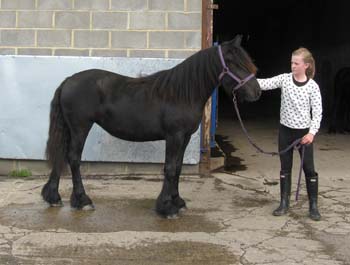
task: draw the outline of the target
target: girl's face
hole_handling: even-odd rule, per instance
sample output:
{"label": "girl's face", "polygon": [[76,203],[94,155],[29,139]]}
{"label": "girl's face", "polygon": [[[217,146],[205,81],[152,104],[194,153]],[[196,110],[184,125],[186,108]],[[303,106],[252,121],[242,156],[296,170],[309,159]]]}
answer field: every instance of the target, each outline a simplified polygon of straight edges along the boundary
{"label": "girl's face", "polygon": [[305,75],[306,71],[306,70],[309,66],[309,64],[304,62],[303,57],[300,55],[292,55],[291,62],[291,70],[294,76],[301,76]]}

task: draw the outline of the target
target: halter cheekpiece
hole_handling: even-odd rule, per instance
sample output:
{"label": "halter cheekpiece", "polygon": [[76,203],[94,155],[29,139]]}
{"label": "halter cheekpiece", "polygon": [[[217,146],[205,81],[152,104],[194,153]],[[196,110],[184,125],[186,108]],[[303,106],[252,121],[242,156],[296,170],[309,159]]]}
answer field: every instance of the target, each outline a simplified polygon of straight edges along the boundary
{"label": "halter cheekpiece", "polygon": [[222,52],[221,45],[218,45],[218,51],[221,63],[223,68],[222,71],[219,76],[219,82],[221,82],[224,76],[227,75],[228,75],[237,82],[237,85],[233,88],[232,92],[234,92],[245,84],[252,78],[254,77],[254,74],[251,74],[246,77],[247,78],[241,79],[238,77],[233,73],[230,70],[227,66],[224,60],[223,54]]}

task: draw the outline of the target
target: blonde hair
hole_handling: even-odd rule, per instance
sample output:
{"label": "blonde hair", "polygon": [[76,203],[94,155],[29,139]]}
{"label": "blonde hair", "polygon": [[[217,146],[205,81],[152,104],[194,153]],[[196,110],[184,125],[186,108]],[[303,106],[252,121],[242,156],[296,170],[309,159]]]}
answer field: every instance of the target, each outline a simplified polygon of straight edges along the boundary
{"label": "blonde hair", "polygon": [[304,63],[308,63],[309,65],[309,66],[306,70],[306,76],[311,79],[314,77],[315,73],[315,61],[312,54],[307,48],[301,47],[294,51],[293,51],[292,55],[295,55],[302,56]]}

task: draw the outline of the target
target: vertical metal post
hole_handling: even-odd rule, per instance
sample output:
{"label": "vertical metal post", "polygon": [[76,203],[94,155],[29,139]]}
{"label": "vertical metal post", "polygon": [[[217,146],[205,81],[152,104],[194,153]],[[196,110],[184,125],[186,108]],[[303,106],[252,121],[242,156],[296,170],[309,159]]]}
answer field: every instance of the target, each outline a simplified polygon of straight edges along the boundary
{"label": "vertical metal post", "polygon": [[[201,168],[204,170],[210,170],[210,138],[211,118],[212,98],[210,97],[206,104],[204,109],[201,127],[202,131],[201,132]],[[212,4],[212,0],[202,0],[202,49],[204,49],[212,46],[213,39],[212,35],[213,29],[213,9],[217,9],[217,6]]]}

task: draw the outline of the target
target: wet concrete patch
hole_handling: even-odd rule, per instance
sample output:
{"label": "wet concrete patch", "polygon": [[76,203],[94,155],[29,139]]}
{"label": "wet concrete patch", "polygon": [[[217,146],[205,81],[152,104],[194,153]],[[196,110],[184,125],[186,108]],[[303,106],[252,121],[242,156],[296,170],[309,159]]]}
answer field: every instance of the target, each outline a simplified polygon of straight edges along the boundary
{"label": "wet concrete patch", "polygon": [[337,235],[324,232],[320,232],[316,233],[315,238],[322,242],[326,247],[326,253],[331,256],[336,258],[344,262],[344,264],[350,264],[350,238],[349,234],[341,235]]}
{"label": "wet concrete patch", "polygon": [[164,179],[159,177],[151,178],[149,177],[147,178],[135,176],[124,176],[126,177],[121,177],[118,179],[125,180],[139,181],[142,180],[152,182],[162,182],[163,180]]}
{"label": "wet concrete patch", "polygon": [[7,255],[1,255],[0,253],[0,264],[12,265],[25,264],[27,263],[22,262],[21,264],[18,259],[14,258],[13,256]]}
{"label": "wet concrete patch", "polygon": [[256,196],[257,197],[245,197],[238,201],[236,197],[233,201],[234,206],[235,204],[235,207],[252,208],[263,207],[263,206],[271,204],[273,202],[269,199],[260,197]]}
{"label": "wet concrete patch", "polygon": [[214,184],[215,190],[220,191],[218,192],[223,191],[225,190],[225,188],[223,185],[223,182],[220,180],[216,178],[214,182]]}
{"label": "wet concrete patch", "polygon": [[155,201],[150,199],[123,199],[113,200],[109,199],[95,198],[94,202],[96,207],[96,211],[79,211],[71,209],[68,202],[64,202],[65,207],[48,207],[45,203],[35,204],[12,204],[4,208],[0,209],[0,223],[3,225],[32,230],[46,231],[52,229],[63,229],[76,232],[107,232],[130,231],[148,231],[171,232],[205,232],[214,233],[220,231],[221,227],[217,224],[206,219],[202,211],[194,209],[190,209],[181,214],[180,218],[171,220],[165,219],[157,215],[154,210]]}
{"label": "wet concrete patch", "polygon": [[337,148],[319,148],[320,151],[341,151],[341,149]]}
{"label": "wet concrete patch", "polygon": [[[114,265],[123,264],[123,265],[146,264],[158,265],[169,264],[179,265],[184,264],[198,265],[207,264],[226,265],[233,264],[239,264],[238,258],[231,253],[223,246],[207,243],[183,241],[172,241],[174,242],[154,243],[147,243],[143,246],[139,246],[128,248],[117,247],[113,245],[93,246],[61,246],[54,249],[40,248],[35,248],[34,253],[34,257],[30,257],[38,262],[42,256],[49,264],[56,265],[60,264],[89,265],[95,264]],[[25,264],[36,264],[31,262],[29,257]]]}
{"label": "wet concrete patch", "polygon": [[232,145],[231,141],[229,141],[227,136],[216,135],[215,138],[216,141],[222,150],[225,154],[224,170],[227,171],[231,172],[242,171],[246,170],[248,168],[246,166],[242,164],[243,159],[236,157],[232,156],[232,152],[233,154],[237,149]]}

